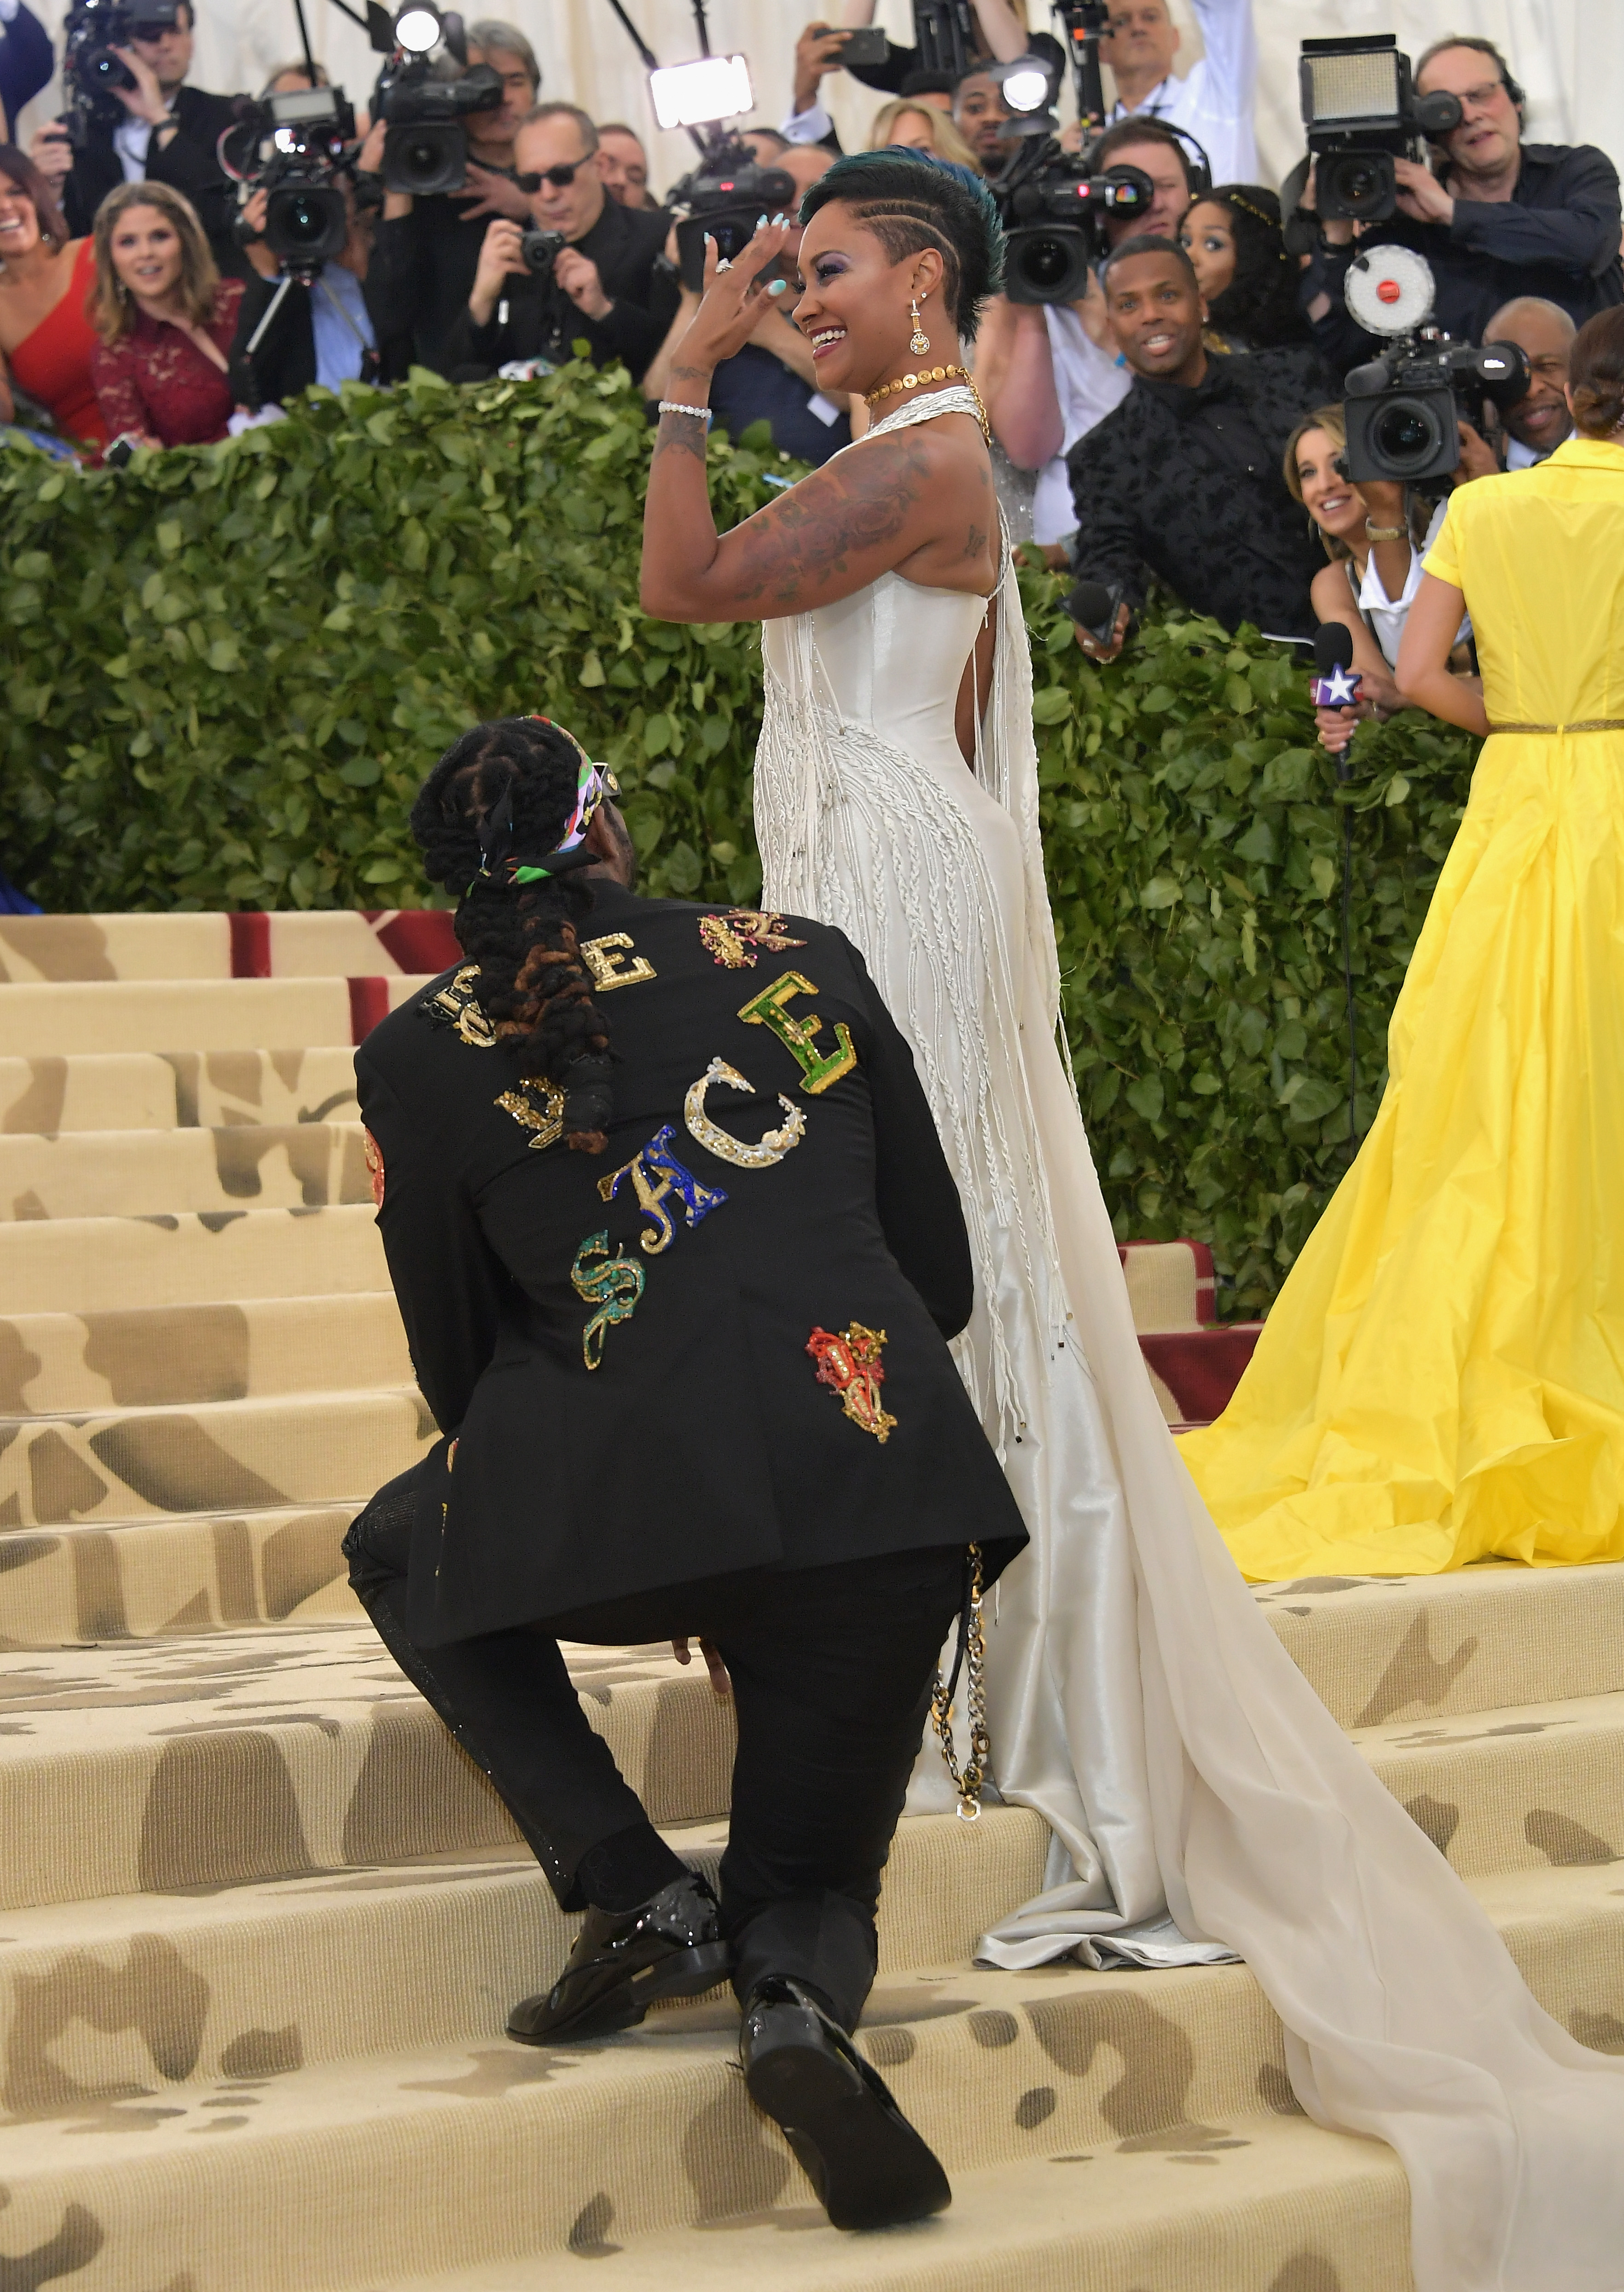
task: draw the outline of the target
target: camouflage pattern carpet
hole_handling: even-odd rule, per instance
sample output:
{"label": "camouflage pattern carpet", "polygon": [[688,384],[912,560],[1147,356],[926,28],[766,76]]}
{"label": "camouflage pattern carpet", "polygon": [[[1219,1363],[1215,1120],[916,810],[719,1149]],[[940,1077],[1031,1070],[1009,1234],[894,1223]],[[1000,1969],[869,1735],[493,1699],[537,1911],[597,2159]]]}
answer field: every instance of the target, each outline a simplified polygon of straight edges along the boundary
{"label": "camouflage pattern carpet", "polygon": [[[508,2005],[553,1978],[571,1934],[495,1796],[385,1657],[343,1584],[338,1542],[357,1505],[431,1437],[389,1291],[357,1148],[350,1044],[440,955],[443,917],[172,916],[0,920],[0,2292],[515,2292],[571,2284],[586,2261],[610,2292],[706,2285],[781,2292],[1410,2292],[1404,2176],[1383,2145],[1321,2133],[1296,2109],[1276,2019],[1245,1967],[1099,1974],[1071,1965],[1013,1974],[973,1965],[974,1937],[1041,1883],[1043,1827],[1020,1809],[903,1824],[883,1897],[881,1976],[860,2041],[949,2167],[956,2201],[937,2221],[865,2239],[831,2231],[785,2144],[750,2110],[731,2059],[737,2015],[725,1992],[654,2016],[626,2038],[545,2053],[505,2039]],[[1256,1588],[1282,1642],[1385,1780],[1483,1899],[1539,1997],[1584,2044],[1624,2053],[1624,1570],[1479,1568],[1444,1579],[1321,1579]],[[728,1707],[658,1646],[569,1651],[583,1706],[680,1850],[708,1867],[723,1844],[731,1744]],[[1211,1309],[1198,1252],[1129,1247],[1129,1283],[1152,1342],[1200,1337]]]}

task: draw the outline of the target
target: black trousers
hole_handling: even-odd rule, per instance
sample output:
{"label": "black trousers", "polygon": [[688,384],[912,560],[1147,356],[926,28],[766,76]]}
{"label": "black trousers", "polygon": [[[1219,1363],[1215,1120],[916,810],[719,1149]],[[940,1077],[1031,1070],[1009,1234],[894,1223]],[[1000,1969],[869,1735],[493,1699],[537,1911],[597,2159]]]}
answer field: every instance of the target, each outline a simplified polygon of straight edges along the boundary
{"label": "black trousers", "polygon": [[735,1946],[734,1987],[742,2001],[766,1975],[793,1976],[820,1994],[843,2027],[854,2026],[877,1971],[875,1915],[882,1874],[923,1732],[937,1658],[964,1598],[966,1556],[962,1546],[929,1547],[824,1569],[755,1570],[650,1592],[467,1641],[422,1650],[408,1640],[403,1624],[414,1473],[387,1485],[354,1522],[344,1542],[352,1585],[390,1652],[497,1788],[566,1909],[586,1907],[577,1873],[585,1854],[647,1819],[602,1738],[588,1724],[558,1648],[559,1638],[613,1645],[700,1634],[716,1642],[731,1674],[738,1730],[729,1842],[719,1872],[723,1932]]}

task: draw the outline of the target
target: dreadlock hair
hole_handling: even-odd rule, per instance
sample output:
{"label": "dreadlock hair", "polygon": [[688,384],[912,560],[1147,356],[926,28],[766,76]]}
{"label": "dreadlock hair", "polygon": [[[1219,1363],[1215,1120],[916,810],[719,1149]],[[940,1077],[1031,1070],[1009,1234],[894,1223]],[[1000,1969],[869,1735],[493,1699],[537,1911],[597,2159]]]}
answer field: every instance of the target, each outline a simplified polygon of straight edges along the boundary
{"label": "dreadlock hair", "polygon": [[564,1090],[563,1134],[570,1147],[594,1154],[603,1152],[612,1113],[609,1027],[592,998],[592,980],[578,951],[578,927],[594,907],[594,891],[577,868],[525,884],[510,884],[505,869],[486,874],[481,829],[507,798],[513,823],[505,854],[530,865],[547,860],[566,833],[576,803],[581,751],[565,732],[543,719],[520,716],[481,723],[456,740],[430,773],[413,806],[409,822],[430,879],[462,894],[453,926],[465,954],[480,966],[480,1002],[503,1047],[521,1062],[526,1076],[552,1079]]}
{"label": "dreadlock hair", "polygon": [[[1203,195],[1192,207],[1212,204],[1223,208],[1230,224],[1235,249],[1235,267],[1230,284],[1209,304],[1208,322],[1216,330],[1250,350],[1263,350],[1310,342],[1312,331],[1298,302],[1298,265],[1285,246],[1278,194],[1261,186],[1227,185]],[[1181,228],[1191,229],[1188,213]]]}
{"label": "dreadlock hair", "polygon": [[803,224],[834,200],[851,206],[856,218],[876,235],[893,264],[932,246],[941,254],[944,266],[943,294],[949,314],[963,341],[974,341],[983,304],[1003,282],[1004,236],[992,195],[982,179],[962,166],[910,147],[893,146],[881,151],[844,155],[804,194],[799,213]]}

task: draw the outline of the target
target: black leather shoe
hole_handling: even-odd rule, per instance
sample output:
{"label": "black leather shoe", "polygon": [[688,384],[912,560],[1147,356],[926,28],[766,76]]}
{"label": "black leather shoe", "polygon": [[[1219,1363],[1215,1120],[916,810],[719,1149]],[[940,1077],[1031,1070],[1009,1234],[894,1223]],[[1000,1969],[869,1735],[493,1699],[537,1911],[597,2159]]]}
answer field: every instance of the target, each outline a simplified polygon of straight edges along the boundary
{"label": "black leather shoe", "polygon": [[650,2006],[664,1997],[697,1996],[724,1980],[731,1965],[731,1947],[721,1939],[716,1899],[704,1878],[690,1874],[674,1881],[633,1911],[617,1914],[589,1908],[564,1970],[550,1991],[525,1998],[512,2010],[506,2027],[511,2038],[529,2044],[550,2044],[615,2033],[640,2023]]}
{"label": "black leather shoe", "polygon": [[778,1978],[757,1986],[744,2013],[739,2052],[751,2099],[779,2124],[836,2229],[875,2229],[925,2217],[949,2206],[952,2192],[941,2163],[898,2108],[884,2082],[847,2036],[797,1982]]}

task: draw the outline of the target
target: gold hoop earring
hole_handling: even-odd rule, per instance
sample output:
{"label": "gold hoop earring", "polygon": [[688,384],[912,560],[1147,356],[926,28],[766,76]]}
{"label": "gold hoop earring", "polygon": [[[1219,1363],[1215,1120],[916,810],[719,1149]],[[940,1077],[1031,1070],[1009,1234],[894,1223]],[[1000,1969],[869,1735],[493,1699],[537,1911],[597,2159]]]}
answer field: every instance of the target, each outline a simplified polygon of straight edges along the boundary
{"label": "gold hoop earring", "polygon": [[930,340],[923,332],[918,299],[917,295],[910,299],[910,313],[912,320],[912,330],[909,345],[910,352],[915,358],[921,358],[927,354],[931,347]]}

